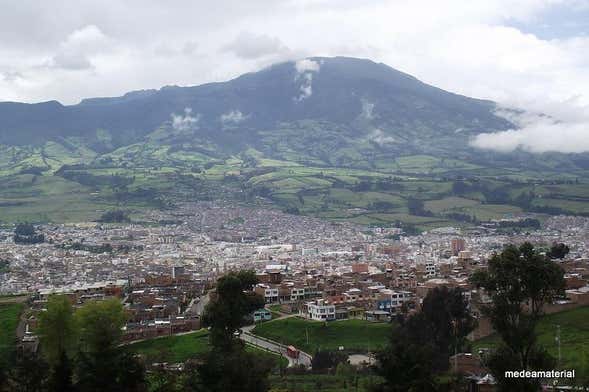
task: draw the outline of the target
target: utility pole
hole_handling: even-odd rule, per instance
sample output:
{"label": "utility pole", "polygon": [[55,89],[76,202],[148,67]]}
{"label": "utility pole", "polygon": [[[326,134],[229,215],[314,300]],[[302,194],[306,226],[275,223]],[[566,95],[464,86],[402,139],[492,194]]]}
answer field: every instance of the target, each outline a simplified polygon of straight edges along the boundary
{"label": "utility pole", "polygon": [[555,339],[558,345],[558,368],[560,368],[561,360],[561,329],[560,325],[557,325],[557,330]]}

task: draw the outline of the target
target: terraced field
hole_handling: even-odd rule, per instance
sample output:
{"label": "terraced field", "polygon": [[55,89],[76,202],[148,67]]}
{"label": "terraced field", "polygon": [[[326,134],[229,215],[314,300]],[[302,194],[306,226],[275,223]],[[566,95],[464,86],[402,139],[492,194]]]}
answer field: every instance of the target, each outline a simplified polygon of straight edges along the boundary
{"label": "terraced field", "polygon": [[[515,216],[529,209],[538,212],[578,214],[589,214],[589,176],[582,172],[567,183],[543,184],[553,173],[518,172],[510,169],[491,169],[460,160],[438,158],[428,155],[414,155],[391,158],[378,157],[371,168],[338,167],[315,164],[301,156],[271,158],[251,148],[237,155],[221,158],[203,147],[202,151],[187,151],[155,143],[133,144],[100,156],[76,140],[64,140],[62,144],[51,141],[40,147],[0,147],[0,222],[58,222],[94,220],[106,210],[123,207],[139,217],[146,208],[158,208],[160,199],[173,200],[177,197],[199,199],[221,194],[230,199],[253,201],[258,195],[270,200],[278,207],[293,213],[312,215],[335,220],[346,220],[365,225],[402,225],[422,230],[443,226],[467,226],[472,219],[483,221]],[[410,199],[423,201],[422,211],[409,210]],[[456,190],[456,181],[467,183],[466,189]],[[533,195],[526,206],[520,201],[529,195]],[[471,179],[456,180],[466,173],[470,173]]]}

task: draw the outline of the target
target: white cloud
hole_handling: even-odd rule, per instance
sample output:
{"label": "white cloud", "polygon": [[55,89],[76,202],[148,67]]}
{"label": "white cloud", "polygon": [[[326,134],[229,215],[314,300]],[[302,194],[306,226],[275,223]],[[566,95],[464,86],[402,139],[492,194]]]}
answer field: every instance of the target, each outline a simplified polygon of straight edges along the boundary
{"label": "white cloud", "polygon": [[313,77],[313,73],[320,72],[320,63],[317,61],[309,59],[303,59],[295,62],[295,82],[300,82],[299,89],[300,94],[293,99],[297,102],[300,102],[306,99],[312,95],[313,91],[312,87]]}
{"label": "white cloud", "polygon": [[184,115],[178,115],[174,113],[171,114],[172,122],[172,127],[176,130],[181,131],[185,131],[194,129],[198,129],[197,125],[200,119],[200,113],[195,116],[192,115],[192,108],[184,108]]}
{"label": "white cloud", "polygon": [[[462,0],[283,0],[217,1],[213,4],[183,0],[173,3],[150,0],[138,4],[113,0],[74,2],[59,0],[49,2],[0,0],[0,99],[33,102],[57,99],[65,103],[74,103],[85,97],[121,95],[131,90],[160,87],[164,85],[191,85],[224,80],[259,69],[279,60],[306,57],[298,66],[302,71],[297,83],[297,98],[305,99],[313,94],[313,75],[320,67],[307,57],[343,55],[371,58],[413,75],[427,83],[465,95],[494,100],[502,104],[548,114],[575,129],[583,129],[582,122],[553,107],[552,102],[563,102],[576,95],[578,103],[566,109],[579,117],[583,108],[589,104],[589,37],[581,32],[571,36],[544,38],[528,32],[545,23],[547,17],[574,6],[581,10],[589,4],[588,0],[483,0],[466,2]],[[549,132],[536,131],[534,139]],[[566,150],[557,143],[550,144]]]}
{"label": "white cloud", "polygon": [[156,45],[154,49],[154,53],[159,56],[169,57],[176,56],[188,56],[193,55],[198,47],[198,43],[189,39],[188,41],[178,44],[172,44],[168,42],[161,42]]}
{"label": "white cloud", "polygon": [[233,41],[223,47],[223,51],[232,52],[238,57],[249,60],[256,59],[270,55],[285,55],[290,53],[290,49],[283,44],[278,38],[263,34],[256,34],[249,32],[241,32]]}
{"label": "white cloud", "polygon": [[220,116],[220,119],[223,124],[238,124],[248,119],[250,115],[244,115],[241,111],[237,110],[232,110],[226,113],[225,113]]}
{"label": "white cloud", "polygon": [[362,109],[361,113],[361,117],[367,120],[371,120],[375,118],[374,117],[373,111],[375,106],[375,104],[365,99],[361,100]]}
{"label": "white cloud", "polygon": [[[578,153],[589,151],[589,107],[577,110],[554,110],[564,116],[559,119],[543,114],[528,112],[519,113],[507,111],[499,111],[498,113],[515,124],[519,128],[493,133],[482,133],[476,136],[471,142],[474,147],[504,152],[509,152],[519,149],[535,153],[540,153],[554,151],[569,153]],[[583,112],[586,115],[578,115]]]}
{"label": "white cloud", "polygon": [[375,129],[368,135],[367,140],[368,140],[382,146],[382,145],[395,143],[396,141],[394,137],[387,135],[380,129]]}
{"label": "white cloud", "polygon": [[306,72],[319,72],[320,68],[320,63],[314,60],[310,59],[302,59],[295,62],[295,68],[297,72],[297,74],[302,74]]}
{"label": "white cloud", "polygon": [[93,25],[88,25],[69,34],[65,40],[60,43],[58,51],[47,63],[48,66],[58,68],[73,70],[79,70],[91,68],[93,67],[90,57],[106,47],[108,43],[108,39],[98,27]]}

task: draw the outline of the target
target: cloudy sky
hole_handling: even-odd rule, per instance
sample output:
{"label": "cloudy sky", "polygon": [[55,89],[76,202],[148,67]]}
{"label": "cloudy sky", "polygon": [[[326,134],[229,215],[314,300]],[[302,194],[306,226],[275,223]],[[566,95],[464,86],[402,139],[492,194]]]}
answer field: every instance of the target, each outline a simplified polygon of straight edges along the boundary
{"label": "cloudy sky", "polygon": [[56,99],[65,104],[76,103],[85,97],[122,95],[126,91],[172,85],[191,85],[227,79],[281,61],[306,57],[342,55],[368,58],[385,63],[444,89],[476,97],[492,99],[505,106],[514,106],[551,115],[552,120],[530,114],[514,119],[523,129],[502,134],[484,135],[473,142],[481,147],[508,150],[518,146],[534,151],[554,150],[576,152],[589,150],[589,0],[262,0],[170,1],[148,0],[53,1],[0,0],[0,101],[36,102]]}

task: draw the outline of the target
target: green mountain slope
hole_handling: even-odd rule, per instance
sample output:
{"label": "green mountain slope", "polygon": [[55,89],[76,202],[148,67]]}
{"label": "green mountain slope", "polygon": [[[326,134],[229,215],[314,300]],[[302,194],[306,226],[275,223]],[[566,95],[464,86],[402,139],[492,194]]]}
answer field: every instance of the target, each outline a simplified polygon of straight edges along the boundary
{"label": "green mountain slope", "polygon": [[[251,203],[262,197],[289,211],[374,224],[389,224],[399,221],[424,228],[449,224],[463,224],[525,212],[586,213],[588,155],[584,154],[501,154],[473,149],[468,143],[475,134],[513,128],[513,124],[495,114],[496,104],[443,91],[387,66],[367,60],[340,57],[314,58],[280,64],[221,83],[131,92],[121,97],[87,99],[76,105],[65,106],[53,101],[34,105],[0,102],[0,220],[58,221],[95,219],[105,210],[122,206],[140,213],[145,208],[162,208],[184,199],[226,197]],[[63,200],[75,209],[65,210]]]}

